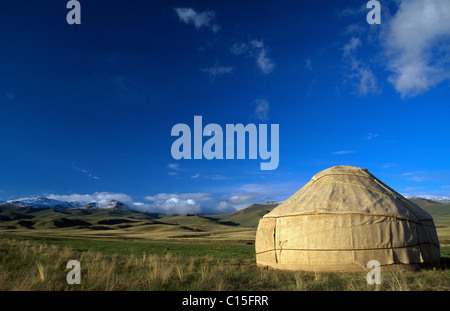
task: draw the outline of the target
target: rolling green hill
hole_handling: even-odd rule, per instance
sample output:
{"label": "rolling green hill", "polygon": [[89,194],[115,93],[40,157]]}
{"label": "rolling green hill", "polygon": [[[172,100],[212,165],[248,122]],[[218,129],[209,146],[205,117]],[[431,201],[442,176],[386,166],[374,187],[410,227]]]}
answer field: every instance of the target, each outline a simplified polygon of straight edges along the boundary
{"label": "rolling green hill", "polygon": [[[60,210],[16,207],[5,204],[0,205],[0,232],[11,234],[27,234],[51,236],[109,238],[158,239],[189,239],[193,238],[210,239],[254,240],[259,219],[279,204],[255,204],[231,214],[215,215],[182,215],[172,216],[160,214],[149,214],[117,208],[99,209],[64,209]],[[450,203],[440,203],[420,198],[409,199],[423,208],[433,216],[438,232],[442,244],[448,244],[450,240]]]}
{"label": "rolling green hill", "polygon": [[48,236],[56,236],[112,238],[178,239],[195,238],[212,239],[253,240],[258,221],[263,215],[271,210],[277,204],[256,204],[232,214],[218,215],[184,215],[172,216],[160,214],[149,214],[117,208],[101,209],[65,209],[59,210],[12,206],[3,203],[0,207],[0,232],[11,234],[36,234]]}
{"label": "rolling green hill", "polygon": [[443,225],[450,225],[450,203],[441,203],[421,198],[411,198],[409,200],[415,203],[424,209],[429,213],[430,213],[434,220],[436,226]]}
{"label": "rolling green hill", "polygon": [[437,231],[441,246],[448,246],[450,243],[450,203],[441,203],[421,198],[410,198],[409,200],[415,203],[421,207],[429,213],[433,218]]}
{"label": "rolling green hill", "polygon": [[220,221],[224,223],[228,222],[230,223],[234,223],[239,226],[256,228],[258,224],[260,218],[262,218],[265,214],[269,212],[279,204],[273,203],[275,204],[254,204],[246,208],[231,214],[219,215],[212,216],[210,217]]}

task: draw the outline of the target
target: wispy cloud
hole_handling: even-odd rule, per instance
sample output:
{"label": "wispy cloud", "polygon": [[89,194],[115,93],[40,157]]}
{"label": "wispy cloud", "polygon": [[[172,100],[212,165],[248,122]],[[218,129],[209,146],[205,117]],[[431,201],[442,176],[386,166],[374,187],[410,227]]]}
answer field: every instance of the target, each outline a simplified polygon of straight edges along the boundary
{"label": "wispy cloud", "polygon": [[311,59],[305,59],[304,61],[304,65],[305,69],[307,69],[309,71],[313,71],[313,68]]}
{"label": "wispy cloud", "polygon": [[265,44],[263,40],[252,40],[247,43],[236,43],[230,48],[230,52],[235,55],[245,55],[250,58],[254,59],[257,66],[263,74],[268,74],[272,72],[275,68],[275,64],[272,59],[268,55],[268,48]]}
{"label": "wispy cloud", "polygon": [[177,163],[170,163],[172,164],[168,164],[167,167],[170,170],[166,173],[171,176],[176,176],[182,170],[179,164]]}
{"label": "wispy cloud", "polygon": [[426,172],[422,171],[416,171],[412,172],[406,172],[401,175],[407,176],[419,174],[423,174]]}
{"label": "wispy cloud", "polygon": [[[391,74],[388,79],[402,98],[412,97],[426,92],[441,82],[450,80],[450,27],[448,22],[448,12],[450,12],[450,2],[446,0],[397,0],[398,9],[391,17],[387,9],[383,11],[383,24],[378,27],[365,28],[354,22],[348,25],[341,34],[354,36],[341,47],[346,74],[346,81],[356,86],[356,95],[376,94],[380,92],[380,84],[372,68],[373,62],[369,63],[367,58],[363,58],[358,52],[366,43],[372,43],[372,51],[380,51],[371,58]],[[338,12],[339,17],[353,20],[364,18],[368,11],[365,4],[352,8],[347,8]]]}
{"label": "wispy cloud", "polygon": [[74,167],[74,169],[82,173],[86,176],[93,179],[97,180],[101,180],[100,179],[99,177],[92,174],[87,170],[78,168],[76,167]]}
{"label": "wispy cloud", "polygon": [[267,74],[273,71],[273,70],[275,66],[274,62],[266,55],[268,54],[267,49],[262,40],[253,40],[252,42],[251,40],[251,45],[254,50],[256,50],[256,63],[258,67],[263,73]]}
{"label": "wispy cloud", "polygon": [[256,118],[262,121],[266,121],[269,119],[268,114],[269,114],[270,106],[269,102],[265,99],[259,99],[255,101],[256,106],[255,109],[255,114]]}
{"label": "wispy cloud", "polygon": [[388,168],[397,167],[398,165],[399,164],[392,163],[388,163],[386,164],[385,164],[381,167],[384,168]]}
{"label": "wispy cloud", "polygon": [[198,174],[197,172],[196,174],[190,177],[190,178],[195,179],[199,178],[200,176],[199,172]]}
{"label": "wispy cloud", "polygon": [[341,17],[361,17],[359,16],[365,17],[365,16],[367,13],[366,3],[362,4],[357,8],[353,7],[348,7],[341,10],[337,12],[337,15]]}
{"label": "wispy cloud", "polygon": [[343,155],[352,154],[356,152],[352,150],[341,150],[343,151],[338,151],[331,153],[334,155]]}
{"label": "wispy cloud", "polygon": [[352,57],[355,52],[362,44],[361,40],[360,39],[356,37],[352,37],[349,42],[347,42],[342,48],[344,58],[345,57]]}
{"label": "wispy cloud", "polygon": [[421,182],[426,181],[432,180],[431,178],[427,176],[426,172],[422,171],[417,171],[413,172],[407,172],[402,174],[402,175],[407,177],[405,178],[409,181]]}
{"label": "wispy cloud", "polygon": [[359,24],[351,24],[347,26],[343,32],[344,35],[359,35],[363,33],[364,31],[363,27]]}
{"label": "wispy cloud", "polygon": [[[263,198],[267,201],[276,201],[283,200],[290,196],[298,190],[300,189],[303,184],[297,181],[295,182],[282,182],[278,183],[274,182],[270,183],[254,183],[244,184],[240,186],[238,190],[245,193],[258,193],[267,195]],[[307,180],[303,183],[306,184]]]}
{"label": "wispy cloud", "polygon": [[226,176],[218,174],[214,174],[212,175],[206,176],[207,179],[216,180],[226,180],[227,178]]}
{"label": "wispy cloud", "polygon": [[218,24],[214,22],[216,14],[214,11],[207,10],[203,12],[198,12],[192,8],[174,8],[175,11],[179,18],[179,20],[187,24],[193,24],[196,29],[207,28],[215,33],[221,28]]}
{"label": "wispy cloud", "polygon": [[214,80],[218,77],[219,77],[226,74],[231,74],[233,71],[233,67],[229,66],[216,66],[218,65],[206,68],[202,68],[201,71],[208,74],[211,79]]}
{"label": "wispy cloud", "polygon": [[359,38],[354,37],[341,48],[342,52],[342,55],[346,73],[345,72],[346,79],[356,87],[356,95],[366,95],[370,93],[378,93],[377,79],[373,72],[368,64],[367,64],[361,59],[357,57],[357,50],[361,47],[362,43]]}
{"label": "wispy cloud", "polygon": [[442,81],[450,79],[450,60],[448,56],[450,51],[450,25],[448,21],[450,9],[450,1],[444,0],[425,1],[421,0],[399,0],[399,9],[388,23],[386,32],[382,33],[385,49],[384,54],[389,70],[393,73],[389,80],[402,97],[411,97],[425,92]]}
{"label": "wispy cloud", "polygon": [[406,192],[408,192],[421,190],[424,188],[422,187],[408,187],[403,190]]}
{"label": "wispy cloud", "polygon": [[180,170],[180,165],[177,163],[171,163],[170,165],[169,163],[167,167],[170,169],[176,170]]}
{"label": "wispy cloud", "polygon": [[375,133],[369,133],[365,136],[367,137],[365,138],[370,140],[375,138],[379,136],[379,134]]}
{"label": "wispy cloud", "polygon": [[236,43],[231,46],[230,51],[232,54],[237,55],[241,55],[248,52],[249,51],[249,47],[247,43],[242,43]]}

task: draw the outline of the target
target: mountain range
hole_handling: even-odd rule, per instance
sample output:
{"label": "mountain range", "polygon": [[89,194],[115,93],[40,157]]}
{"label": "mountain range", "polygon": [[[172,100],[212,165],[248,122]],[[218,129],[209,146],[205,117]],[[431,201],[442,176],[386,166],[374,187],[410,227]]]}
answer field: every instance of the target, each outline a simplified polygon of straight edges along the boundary
{"label": "mountain range", "polygon": [[[71,202],[52,199],[40,196],[16,199],[5,201],[0,201],[0,209],[22,208],[41,209],[63,210],[68,209],[120,209],[133,211],[137,211],[136,209],[131,207],[126,204],[116,200],[108,200],[106,199],[94,202]],[[450,200],[438,198],[427,197],[425,198],[412,197],[407,199],[414,201],[419,200],[426,200],[427,202],[438,203],[450,203]],[[265,204],[273,205],[273,204],[277,205],[283,202],[268,202]]]}
{"label": "mountain range", "polygon": [[[34,235],[42,234],[46,235],[59,236],[106,238],[125,238],[164,239],[181,238],[236,239],[248,241],[253,241],[259,220],[281,202],[268,202],[264,204],[254,204],[248,207],[229,214],[213,215],[195,215],[191,214],[177,215],[171,215],[138,211],[121,202],[113,200],[108,200],[86,203],[60,201],[43,197],[35,197],[5,201],[0,204],[0,232],[11,234],[28,234],[32,231]],[[437,203],[429,199],[417,198],[408,198],[413,202],[419,205],[431,214],[444,242],[448,241],[450,217],[450,203]]]}
{"label": "mountain range", "polygon": [[114,200],[102,200],[95,202],[86,203],[78,202],[70,202],[57,200],[44,197],[36,196],[38,197],[24,198],[11,200],[2,202],[0,200],[0,208],[22,208],[45,209],[61,210],[66,209],[102,209],[119,208],[129,210],[130,208],[129,206],[121,202]]}

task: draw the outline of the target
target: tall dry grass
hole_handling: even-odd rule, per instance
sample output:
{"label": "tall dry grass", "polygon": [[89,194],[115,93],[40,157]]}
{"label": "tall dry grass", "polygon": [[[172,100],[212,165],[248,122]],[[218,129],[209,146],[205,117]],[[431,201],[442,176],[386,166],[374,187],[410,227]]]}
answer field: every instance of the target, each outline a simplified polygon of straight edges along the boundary
{"label": "tall dry grass", "polygon": [[[82,251],[15,239],[0,239],[0,290],[42,290],[46,291],[57,290],[117,291],[132,290],[182,290],[195,291],[206,290],[211,291],[234,290],[293,290],[297,291],[314,290],[450,290],[450,274],[447,269],[412,272],[383,273],[381,286],[367,285],[365,273],[334,273],[292,272],[275,271],[257,268],[253,260],[246,260],[206,258],[181,258],[168,253],[164,256],[158,256],[146,253],[130,255],[105,254],[97,251]],[[69,285],[66,280],[66,276],[70,269],[66,269],[66,263],[71,260],[79,260],[81,267],[81,285]]]}

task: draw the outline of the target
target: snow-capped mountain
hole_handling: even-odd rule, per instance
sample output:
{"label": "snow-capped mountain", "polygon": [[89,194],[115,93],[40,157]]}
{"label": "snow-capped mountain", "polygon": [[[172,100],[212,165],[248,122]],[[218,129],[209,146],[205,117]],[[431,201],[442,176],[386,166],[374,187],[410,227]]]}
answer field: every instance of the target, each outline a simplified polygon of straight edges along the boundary
{"label": "snow-capped mountain", "polygon": [[78,202],[70,202],[51,199],[44,197],[33,197],[29,198],[23,198],[11,200],[4,202],[0,202],[0,206],[5,204],[9,206],[19,207],[26,208],[32,208],[53,209],[57,210],[66,209],[124,209],[129,209],[129,207],[123,203],[115,200],[101,200],[97,202],[84,203]]}
{"label": "snow-capped mountain", "polygon": [[23,198],[12,200],[4,202],[11,205],[19,206],[17,207],[38,208],[60,209],[75,208],[79,208],[83,205],[78,202],[68,202],[51,199],[43,197],[33,197],[29,198]]}
{"label": "snow-capped mountain", "polygon": [[97,202],[92,202],[85,205],[80,208],[87,209],[129,209],[129,207],[123,203],[115,200],[101,200]]}
{"label": "snow-capped mountain", "polygon": [[405,197],[409,199],[420,198],[425,199],[431,201],[433,201],[439,203],[450,203],[450,197],[446,196],[438,196],[440,197],[429,195],[422,195],[420,196],[407,196]]}

